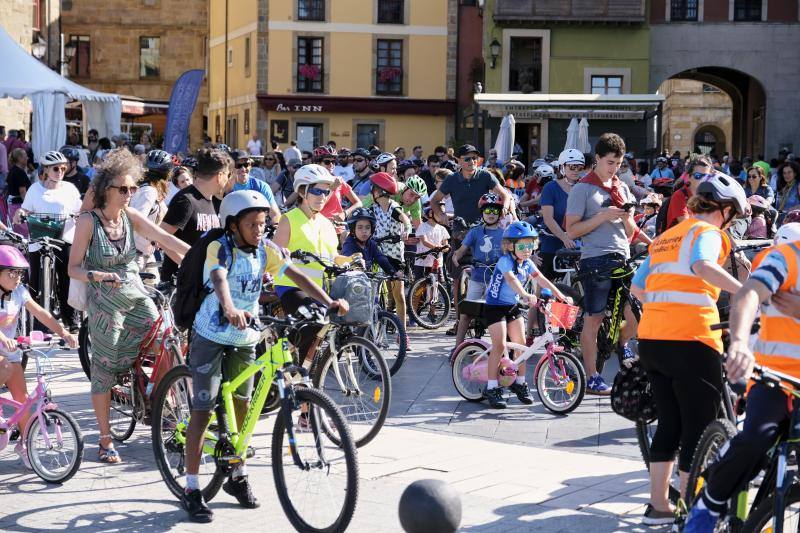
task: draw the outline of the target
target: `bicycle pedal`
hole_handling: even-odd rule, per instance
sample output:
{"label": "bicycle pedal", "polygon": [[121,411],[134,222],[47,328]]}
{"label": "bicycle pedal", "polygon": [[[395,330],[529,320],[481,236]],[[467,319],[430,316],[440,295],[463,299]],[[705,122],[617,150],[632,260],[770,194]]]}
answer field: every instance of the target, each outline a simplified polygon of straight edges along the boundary
{"label": "bicycle pedal", "polygon": [[219,457],[219,460],[226,463],[230,465],[237,465],[242,463],[243,461],[242,457],[241,457],[237,455],[227,455]]}

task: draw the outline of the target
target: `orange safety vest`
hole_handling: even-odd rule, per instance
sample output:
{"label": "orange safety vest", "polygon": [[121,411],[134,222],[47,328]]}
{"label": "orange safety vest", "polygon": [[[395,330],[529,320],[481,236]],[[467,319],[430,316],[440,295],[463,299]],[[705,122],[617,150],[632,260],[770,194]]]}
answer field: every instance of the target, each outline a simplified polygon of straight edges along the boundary
{"label": "orange safety vest", "polygon": [[[761,306],[760,330],[754,348],[757,363],[777,371],[800,377],[800,321],[781,312],[774,306],[766,303]],[[795,243],[788,243],[768,249],[767,253],[775,252],[780,253],[786,261],[788,268],[787,276],[778,291],[800,292],[800,277],[798,271],[798,265],[800,261],[800,249]],[[767,254],[759,255],[759,263]]]}
{"label": "orange safety vest", "polygon": [[638,328],[639,339],[694,341],[699,341],[710,346],[721,353],[723,349],[720,331],[713,331],[709,328],[720,321],[716,304],[720,290],[693,272],[690,263],[691,251],[698,237],[704,232],[715,231],[722,236],[722,248],[717,263],[723,265],[732,247],[728,236],[717,227],[695,218],[687,218],[665,232],[650,245],[650,271],[646,279],[642,318]]}

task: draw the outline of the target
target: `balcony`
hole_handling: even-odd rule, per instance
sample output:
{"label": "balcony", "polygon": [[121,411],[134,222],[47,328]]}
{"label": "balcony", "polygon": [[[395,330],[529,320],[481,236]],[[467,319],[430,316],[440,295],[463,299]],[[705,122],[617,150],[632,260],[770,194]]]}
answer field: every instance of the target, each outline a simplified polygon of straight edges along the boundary
{"label": "balcony", "polygon": [[645,23],[645,0],[495,0],[494,19],[498,23],[527,22],[572,23]]}

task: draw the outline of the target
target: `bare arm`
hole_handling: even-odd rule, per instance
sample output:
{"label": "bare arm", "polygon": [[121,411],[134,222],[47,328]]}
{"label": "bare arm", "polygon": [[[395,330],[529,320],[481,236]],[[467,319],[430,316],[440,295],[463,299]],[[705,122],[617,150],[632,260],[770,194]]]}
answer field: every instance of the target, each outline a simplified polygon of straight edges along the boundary
{"label": "bare arm", "polygon": [[80,211],[84,212],[93,210],[95,208],[94,195],[94,189],[90,186],[84,196],[81,207],[80,206]]}
{"label": "bare arm", "polygon": [[356,209],[363,206],[361,199],[356,195],[352,188],[349,188],[345,194],[345,197],[351,202],[351,206],[345,210],[345,214],[346,218],[349,218],[352,212]]}
{"label": "bare arm", "polygon": [[291,235],[291,227],[288,218],[283,217],[278,224],[276,232],[272,240],[275,244],[281,248],[286,248],[288,247]]}
{"label": "bare arm", "polygon": [[469,248],[465,245],[462,244],[452,255],[452,261],[454,265],[458,266],[461,259],[465,254]]}
{"label": "bare arm", "polygon": [[273,224],[278,223],[281,218],[281,213],[277,204],[274,200],[270,202],[269,217]]}
{"label": "bare arm", "polygon": [[224,315],[234,327],[241,330],[247,327],[247,322],[251,315],[246,311],[237,309],[234,305],[230,293],[229,285],[227,281],[227,270],[221,268],[212,271],[210,276],[214,289]]}
{"label": "bare arm", "polygon": [[187,244],[153,223],[133,208],[127,208],[126,211],[134,226],[134,230],[150,240],[158,243],[167,254],[176,264],[180,264],[183,258],[190,248]]}
{"label": "bare arm", "polygon": [[752,371],[755,358],[749,347],[749,339],[752,325],[755,319],[759,305],[764,302],[770,297],[770,293],[766,286],[756,280],[748,280],[745,284],[733,297],[731,301],[730,318],[730,344],[726,364],[729,380],[734,381],[748,377]]}
{"label": "bare arm", "polygon": [[439,203],[444,199],[444,195],[437,189],[430,198],[430,203],[431,211],[433,215],[435,220],[439,223],[447,226],[447,218],[444,214]]}
{"label": "bare arm", "polygon": [[551,205],[543,205],[541,208],[541,213],[545,224],[552,234],[561,240],[567,248],[574,248],[575,244],[569,236],[559,225],[554,218],[554,207]]}
{"label": "bare arm", "polygon": [[57,334],[62,338],[65,339],[72,348],[77,348],[77,337],[69,333],[51,314],[40,306],[31,298],[25,305],[26,310],[32,314],[36,318],[49,329]]}
{"label": "bare arm", "polygon": [[572,215],[566,215],[565,222],[568,236],[573,240],[589,233],[593,231],[604,222],[615,220],[626,216],[626,213],[621,209],[614,207],[603,208],[595,215],[588,219],[582,221],[580,216]]}
{"label": "bare arm", "polygon": [[498,183],[498,185],[493,188],[492,191],[499,195],[503,201],[504,210],[507,212],[509,208],[509,205],[511,196],[509,191],[502,184]]}
{"label": "bare arm", "polygon": [[697,261],[692,266],[692,271],[699,276],[713,285],[732,294],[736,294],[741,288],[741,284],[726,271],[716,263],[708,261]]}

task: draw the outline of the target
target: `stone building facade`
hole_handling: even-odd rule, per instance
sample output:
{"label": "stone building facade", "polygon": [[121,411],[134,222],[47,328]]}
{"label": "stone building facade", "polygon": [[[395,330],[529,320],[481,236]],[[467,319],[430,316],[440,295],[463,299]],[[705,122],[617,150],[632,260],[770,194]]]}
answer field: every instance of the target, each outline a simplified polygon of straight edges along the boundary
{"label": "stone building facade", "polygon": [[699,148],[700,152],[716,154],[719,158],[726,152],[730,153],[731,149],[733,107],[731,98],[724,92],[714,86],[691,80],[679,79],[671,79],[664,82],[659,88],[659,93],[664,95],[662,131],[662,146],[667,152],[672,153],[677,150],[684,154]]}

